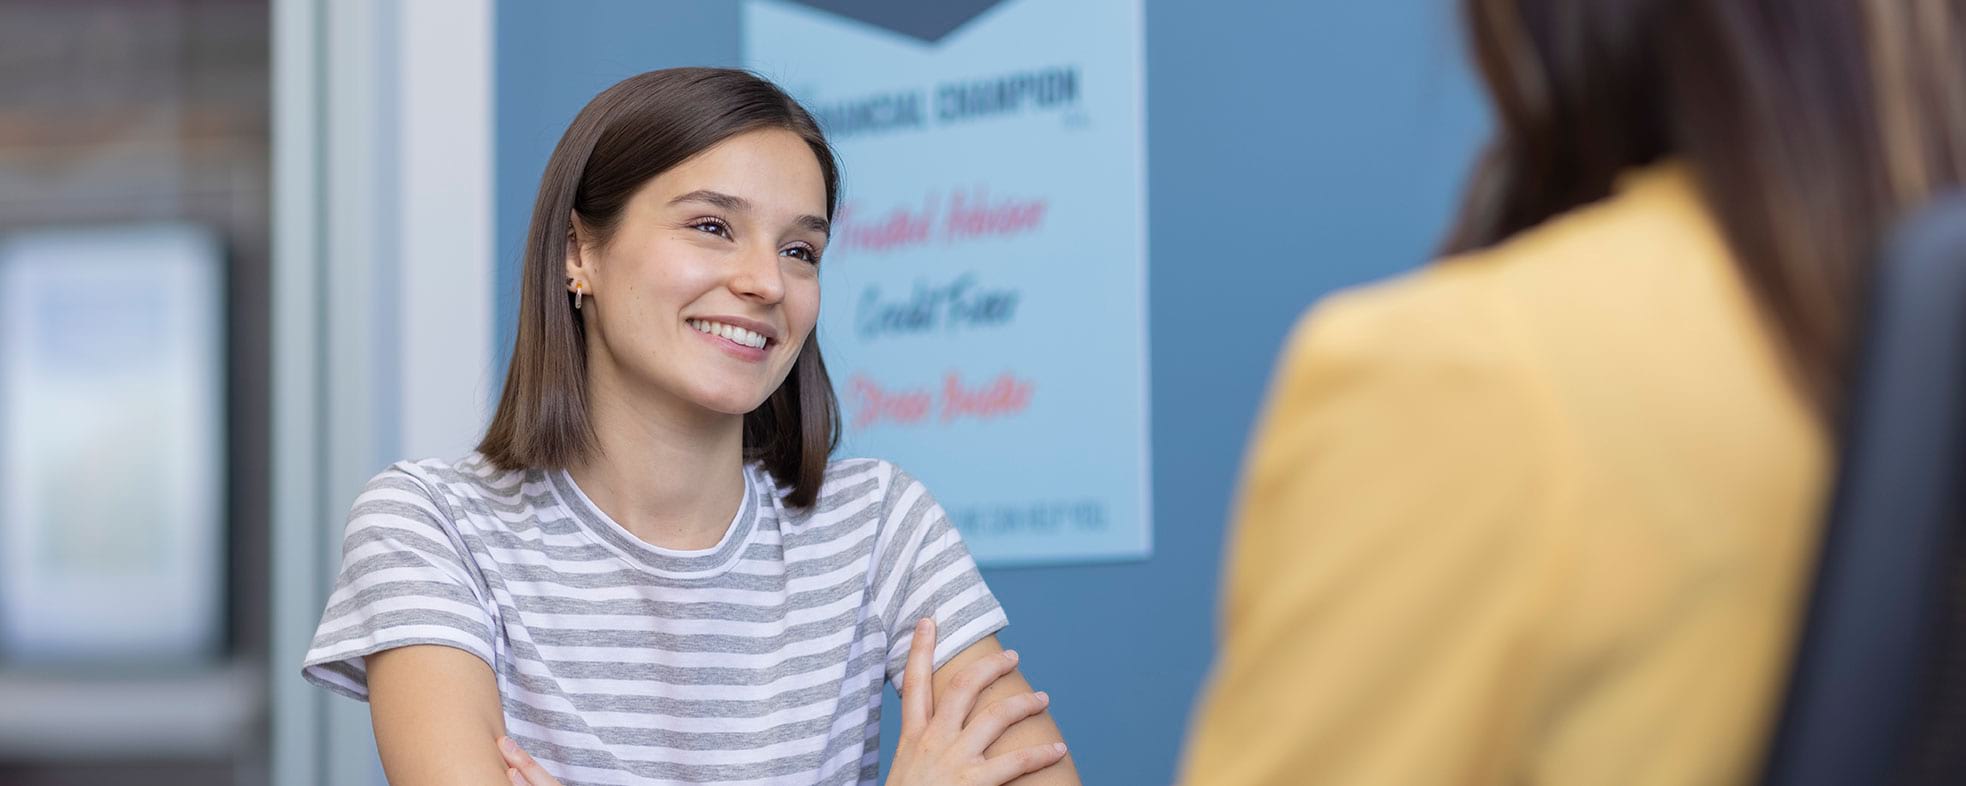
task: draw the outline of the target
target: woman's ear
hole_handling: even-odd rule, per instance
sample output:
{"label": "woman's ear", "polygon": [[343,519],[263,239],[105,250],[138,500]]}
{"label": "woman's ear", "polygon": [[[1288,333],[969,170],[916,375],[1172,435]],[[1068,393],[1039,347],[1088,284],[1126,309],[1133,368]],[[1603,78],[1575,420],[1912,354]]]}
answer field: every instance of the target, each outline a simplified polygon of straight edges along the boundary
{"label": "woman's ear", "polygon": [[597,254],[590,256],[592,234],[583,227],[578,215],[570,211],[564,258],[564,274],[566,290],[571,294],[573,307],[577,310],[581,309],[585,298],[595,293],[596,288],[594,279],[597,272]]}
{"label": "woman's ear", "polygon": [[592,250],[587,242],[591,235],[582,225],[578,215],[570,212],[564,259],[564,277],[570,281],[583,280],[593,273],[594,267],[586,253]]}
{"label": "woman's ear", "polygon": [[[600,248],[594,247],[594,232],[580,218],[580,214],[567,214],[566,219],[566,278],[571,279],[587,279],[600,272]],[[587,287],[594,285],[591,280]]]}

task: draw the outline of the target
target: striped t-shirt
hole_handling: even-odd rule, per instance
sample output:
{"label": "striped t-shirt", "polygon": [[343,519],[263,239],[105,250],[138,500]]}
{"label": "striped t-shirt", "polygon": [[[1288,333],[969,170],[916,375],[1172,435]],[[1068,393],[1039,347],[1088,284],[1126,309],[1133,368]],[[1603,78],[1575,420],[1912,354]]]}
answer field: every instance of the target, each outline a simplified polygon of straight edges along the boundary
{"label": "striped t-shirt", "polygon": [[359,700],[368,698],[364,655],[404,645],[435,644],[458,648],[483,658],[495,673],[508,734],[565,784],[718,783],[830,784],[872,783],[878,775],[880,705],[884,680],[899,685],[915,621],[926,615],[938,621],[937,666],[1008,622],[958,535],[923,485],[885,461],[845,459],[829,465],[816,505],[803,511],[784,506],[781,489],[761,466],[745,467],[747,493],[722,542],[701,552],[660,549],[633,536],[594,506],[563,471],[499,471],[475,454],[453,465],[433,460],[398,463],[371,480],[349,514],[339,575],[302,671],[309,681]]}

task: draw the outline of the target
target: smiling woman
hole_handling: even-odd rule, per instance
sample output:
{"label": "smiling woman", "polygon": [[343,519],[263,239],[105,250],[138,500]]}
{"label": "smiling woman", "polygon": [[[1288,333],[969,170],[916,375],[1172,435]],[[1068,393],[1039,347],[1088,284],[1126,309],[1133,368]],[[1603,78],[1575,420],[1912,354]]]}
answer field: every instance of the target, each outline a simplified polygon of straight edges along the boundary
{"label": "smiling woman", "polygon": [[945,514],[919,482],[883,460],[834,460],[839,410],[813,332],[820,305],[819,269],[837,202],[839,174],[830,147],[809,114],[774,85],[745,71],[677,69],[638,75],[603,91],[574,120],[547,163],[528,236],[516,348],[497,413],[478,451],[455,461],[398,462],[371,481],[350,512],[340,575],[303,670],[315,684],[370,703],[384,768],[393,784],[576,783],[873,783],[878,777],[880,692],[887,682],[904,689],[904,727],[889,784],[1078,782],[1042,693],[1033,693],[993,635],[1008,622]]}
{"label": "smiling woman", "polygon": [[[633,276],[660,277],[669,271],[696,279],[669,282],[665,290],[705,286],[700,272],[737,248],[736,230],[747,230],[745,250],[760,242],[773,249],[796,242],[807,268],[787,278],[808,320],[798,340],[781,342],[776,390],[744,420],[748,458],[765,461],[777,479],[792,486],[795,506],[811,505],[828,456],[837,443],[837,409],[817,341],[806,341],[817,306],[816,265],[838,197],[838,168],[830,147],[808,114],[769,82],[741,72],[710,69],[674,69],[635,76],[601,93],[576,117],[547,163],[527,240],[517,339],[504,395],[480,451],[501,466],[567,466],[580,462],[594,447],[588,364],[608,361],[610,354],[585,352],[590,326],[569,309],[570,295],[601,298],[602,272],[582,270],[591,257],[612,255],[626,308],[643,308]],[[766,207],[794,214],[784,226],[799,237],[766,238]],[[710,182],[725,172],[742,178],[757,200],[735,193],[740,185]],[[626,315],[591,326],[606,335],[607,322],[618,322],[617,340],[632,339]]]}

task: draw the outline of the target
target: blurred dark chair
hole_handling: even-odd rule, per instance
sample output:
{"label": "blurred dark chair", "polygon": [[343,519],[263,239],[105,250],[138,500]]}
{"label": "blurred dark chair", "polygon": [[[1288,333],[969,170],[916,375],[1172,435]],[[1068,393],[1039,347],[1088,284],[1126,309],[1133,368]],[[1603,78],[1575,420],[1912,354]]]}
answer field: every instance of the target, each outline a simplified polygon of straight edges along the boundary
{"label": "blurred dark chair", "polygon": [[1966,194],[1954,194],[1906,223],[1884,247],[1843,437],[1834,497],[1793,674],[1765,771],[1766,786],[1838,786],[1966,782],[1966,548],[1961,533],[1966,500]]}

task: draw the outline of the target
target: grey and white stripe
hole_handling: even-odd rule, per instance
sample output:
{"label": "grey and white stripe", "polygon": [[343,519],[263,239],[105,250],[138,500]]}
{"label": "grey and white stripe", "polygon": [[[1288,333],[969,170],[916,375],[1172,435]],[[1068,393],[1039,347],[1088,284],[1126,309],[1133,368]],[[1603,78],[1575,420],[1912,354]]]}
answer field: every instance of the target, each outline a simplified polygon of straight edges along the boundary
{"label": "grey and white stripe", "polygon": [[880,695],[884,681],[899,684],[914,622],[925,615],[938,620],[938,665],[1008,622],[954,528],[921,483],[884,461],[847,459],[829,465],[817,505],[800,512],[783,506],[778,484],[759,465],[745,467],[746,495],[722,543],[687,553],[655,547],[631,535],[594,506],[564,472],[496,470],[475,454],[453,464],[432,460],[394,465],[371,481],[350,511],[338,580],[302,671],[306,679],[336,692],[366,701],[365,655],[411,644],[438,644],[472,652],[492,667],[502,699],[508,732],[567,785],[665,783],[828,784],[873,783],[878,774]]}

